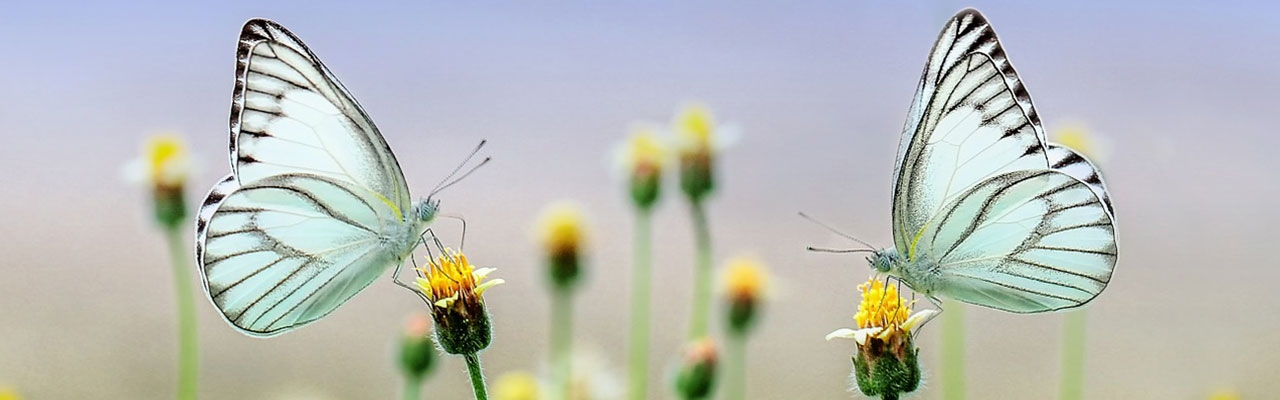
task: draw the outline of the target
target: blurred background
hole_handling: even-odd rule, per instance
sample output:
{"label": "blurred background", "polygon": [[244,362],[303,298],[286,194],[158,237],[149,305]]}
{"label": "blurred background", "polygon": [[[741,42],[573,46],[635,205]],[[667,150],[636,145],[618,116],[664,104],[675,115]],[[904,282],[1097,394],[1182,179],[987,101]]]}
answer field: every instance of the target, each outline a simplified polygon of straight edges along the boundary
{"label": "blurred background", "polygon": [[[1280,274],[1275,248],[1277,182],[1275,117],[1280,109],[1280,5],[1270,2],[1013,2],[797,2],[597,3],[494,6],[445,2],[368,5],[334,1],[98,4],[50,1],[10,3],[0,15],[0,115],[4,145],[0,222],[0,383],[32,399],[160,399],[172,396],[176,351],[174,296],[164,239],[152,224],[146,191],[123,181],[120,170],[148,135],[173,131],[186,137],[199,164],[187,192],[192,206],[227,171],[227,125],[237,34],[248,17],[274,18],[305,40],[361,102],[395,150],[413,191],[422,196],[482,138],[495,161],[441,196],[445,211],[468,217],[467,253],[476,264],[494,265],[507,283],[485,293],[497,332],[484,358],[491,378],[512,370],[545,371],[548,316],[545,274],[533,231],[540,210],[557,199],[573,199],[588,213],[590,257],[586,288],[579,294],[576,347],[594,350],[624,382],[632,214],[611,156],[633,122],[666,123],[684,101],[701,100],[742,133],[719,160],[719,189],[709,205],[717,266],[736,254],[754,254],[770,266],[775,287],[751,346],[749,393],[752,399],[849,399],[851,341],[824,341],[825,333],[852,324],[859,285],[869,274],[863,257],[808,253],[805,245],[848,246],[846,242],[795,215],[802,210],[880,246],[889,245],[890,176],[899,135],[923,62],[945,19],[964,6],[976,6],[991,20],[1049,130],[1080,125],[1111,150],[1103,168],[1117,208],[1121,257],[1109,289],[1088,306],[1086,398],[1195,399],[1223,389],[1262,399],[1280,392],[1280,297],[1273,291]],[[355,399],[396,397],[402,384],[393,360],[405,318],[425,305],[382,278],[333,314],[303,329],[264,341],[236,333],[203,297],[198,299],[202,397],[212,399]],[[973,398],[1050,398],[1056,395],[1062,314],[1016,315],[970,307],[968,316],[968,394]],[[686,331],[693,252],[688,208],[671,181],[655,215],[654,398],[671,397],[668,381]],[[444,359],[425,389],[430,398],[470,398],[462,361]],[[927,379],[921,398],[936,398],[937,325],[926,327],[919,339]]]}

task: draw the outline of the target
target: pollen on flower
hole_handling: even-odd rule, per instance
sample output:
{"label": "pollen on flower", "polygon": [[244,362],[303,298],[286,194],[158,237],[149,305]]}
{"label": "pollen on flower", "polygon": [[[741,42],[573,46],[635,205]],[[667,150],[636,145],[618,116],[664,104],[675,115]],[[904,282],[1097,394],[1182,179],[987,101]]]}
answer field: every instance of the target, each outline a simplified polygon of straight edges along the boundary
{"label": "pollen on flower", "polygon": [[712,147],[714,137],[715,121],[710,109],[704,105],[695,103],[684,106],[678,113],[674,123],[682,144],[682,152],[686,153],[710,151]]}
{"label": "pollen on flower", "polygon": [[422,275],[417,281],[419,288],[436,307],[448,308],[456,301],[471,298],[478,298],[487,288],[505,282],[499,278],[484,283],[484,278],[494,269],[490,268],[475,269],[469,262],[465,254],[446,248],[436,260],[429,260],[428,267],[419,269]]}
{"label": "pollen on flower", "polygon": [[859,291],[862,292],[862,299],[854,318],[860,328],[902,326],[911,314],[911,302],[906,302],[900,296],[896,286],[888,286],[873,276],[869,281],[858,286]]}
{"label": "pollen on flower", "polygon": [[625,147],[625,152],[622,160],[629,173],[636,175],[659,174],[666,162],[666,149],[656,130],[650,127],[638,127],[633,129]]}
{"label": "pollen on flower", "polygon": [[162,134],[149,137],[144,144],[143,157],[148,181],[158,187],[181,187],[185,181],[189,172],[190,162],[185,142],[180,136],[172,134]]}
{"label": "pollen on flower", "polygon": [[541,236],[548,253],[555,254],[566,252],[575,252],[580,248],[582,239],[584,235],[583,228],[583,217],[579,208],[570,203],[561,202],[551,205],[543,214],[540,226]]}
{"label": "pollen on flower", "polygon": [[756,259],[745,257],[739,257],[729,262],[725,276],[725,289],[729,297],[735,299],[744,299],[753,301],[760,298],[766,287],[767,279],[763,267]]}

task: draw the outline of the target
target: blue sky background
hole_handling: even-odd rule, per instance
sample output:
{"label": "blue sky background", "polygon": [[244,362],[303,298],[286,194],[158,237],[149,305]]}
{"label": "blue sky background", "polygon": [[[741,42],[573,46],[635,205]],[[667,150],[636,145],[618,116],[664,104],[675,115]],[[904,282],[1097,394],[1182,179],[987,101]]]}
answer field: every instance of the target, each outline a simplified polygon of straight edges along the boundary
{"label": "blue sky background", "polygon": [[[1089,307],[1088,398],[1196,398],[1225,387],[1259,398],[1280,390],[1272,374],[1280,365],[1280,298],[1274,295],[1280,264],[1273,255],[1279,188],[1273,154],[1280,144],[1274,121],[1280,106],[1280,6],[1270,2],[909,2],[638,2],[529,4],[289,2],[135,2],[121,5],[44,2],[9,3],[0,17],[0,116],[5,147],[0,208],[0,386],[16,387],[29,398],[166,398],[173,381],[173,297],[161,237],[149,228],[143,192],[122,182],[120,168],[148,134],[177,131],[188,139],[201,166],[188,191],[193,203],[225,172],[228,116],[237,34],[248,17],[271,17],[301,37],[359,99],[397,153],[412,188],[422,194],[484,137],[495,162],[443,195],[445,210],[468,216],[468,252],[510,283],[487,293],[498,336],[486,358],[491,376],[518,369],[538,370],[545,359],[547,304],[531,228],[541,208],[557,199],[575,199],[591,216],[593,251],[589,287],[580,294],[578,341],[623,374],[629,258],[630,215],[609,156],[633,122],[666,122],[680,103],[698,99],[741,129],[741,137],[721,158],[721,189],[711,204],[717,263],[741,253],[756,254],[771,266],[779,287],[751,347],[751,398],[846,398],[851,343],[823,342],[825,333],[851,323],[857,284],[868,274],[862,259],[804,253],[804,245],[842,245],[838,239],[794,215],[802,209],[877,244],[889,244],[889,181],[898,136],[926,55],[945,19],[963,6],[976,6],[991,20],[1049,130],[1080,125],[1103,137],[1112,151],[1103,166],[1117,207],[1122,254],[1111,287]],[[203,299],[199,300],[205,398],[388,398],[399,392],[391,354],[402,320],[422,303],[387,282],[378,282],[325,320],[281,337],[256,341],[233,332]],[[1048,398],[1056,392],[1061,315],[1020,316],[973,308],[969,323],[969,394],[974,398]],[[692,252],[685,204],[668,195],[657,215],[655,392],[666,396],[667,376],[685,330]],[[461,363],[449,360],[428,383],[434,398],[463,398],[468,393]],[[927,329],[920,340],[926,367],[936,377],[937,330]],[[934,385],[926,385],[924,398],[937,398]]]}

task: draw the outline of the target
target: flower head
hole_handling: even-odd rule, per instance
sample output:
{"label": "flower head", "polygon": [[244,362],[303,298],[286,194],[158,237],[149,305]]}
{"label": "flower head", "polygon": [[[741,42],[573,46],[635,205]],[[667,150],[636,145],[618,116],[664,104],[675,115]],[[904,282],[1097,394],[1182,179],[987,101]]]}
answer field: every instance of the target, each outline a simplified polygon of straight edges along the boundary
{"label": "flower head", "polygon": [[405,374],[416,381],[420,381],[431,370],[435,360],[436,350],[430,338],[431,332],[431,319],[429,315],[419,313],[411,316],[406,323],[400,347],[400,367]]}
{"label": "flower head", "polygon": [[724,138],[709,108],[704,105],[693,103],[685,106],[678,111],[673,124],[678,147],[681,175],[681,189],[693,200],[698,202],[714,189],[714,163],[717,150],[723,145]]}
{"label": "flower head", "polygon": [[718,361],[717,348],[714,340],[709,337],[704,337],[689,345],[685,350],[683,363],[680,369],[675,383],[677,392],[682,399],[703,399],[710,398],[714,388],[716,372]]}
{"label": "flower head", "polygon": [[1105,162],[1109,152],[1108,147],[1103,138],[1080,126],[1068,126],[1051,132],[1051,140],[1056,143],[1071,149],[1096,163]]}
{"label": "flower head", "polygon": [[155,217],[158,223],[166,227],[176,227],[186,219],[187,211],[184,199],[185,184],[192,170],[192,163],[185,142],[180,136],[172,134],[163,134],[150,137],[143,143],[142,153],[140,157],[129,162],[125,167],[126,178],[137,183],[143,184],[152,190],[155,209]]}
{"label": "flower head", "polygon": [[540,224],[540,237],[546,253],[549,270],[549,275],[555,288],[562,290],[572,287],[577,281],[581,273],[582,251],[585,232],[582,213],[577,206],[567,202],[561,202],[549,206],[543,213]]}
{"label": "flower head", "polygon": [[730,332],[739,335],[745,334],[752,324],[758,312],[759,304],[767,289],[768,278],[763,266],[758,260],[748,257],[738,257],[729,262],[723,278],[724,286],[723,290],[728,304]]}
{"label": "flower head", "polygon": [[858,286],[863,295],[858,310],[854,317],[859,329],[841,328],[827,335],[828,340],[839,337],[854,339],[858,352],[852,357],[855,379],[861,392],[867,396],[896,395],[913,391],[918,388],[921,376],[918,358],[918,349],[914,347],[912,332],[937,314],[937,310],[927,309],[912,314],[912,304],[901,297],[895,286],[887,286],[873,276],[868,282]]}
{"label": "flower head", "polygon": [[656,128],[648,125],[640,125],[632,128],[629,138],[620,150],[617,158],[620,164],[629,176],[630,184],[630,194],[633,201],[639,208],[646,210],[651,208],[656,202],[660,194],[662,172],[666,169],[668,151]]}
{"label": "flower head", "polygon": [[537,400],[544,397],[541,392],[542,386],[537,378],[533,374],[523,371],[516,371],[506,373],[497,379],[494,386],[494,399],[499,400]]}
{"label": "flower head", "polygon": [[503,283],[503,279],[484,280],[495,268],[474,268],[463,253],[446,248],[436,260],[428,260],[428,268],[419,268],[420,276],[417,280],[419,289],[431,304],[431,312],[435,325],[436,339],[441,348],[452,354],[473,354],[487,347],[491,341],[491,331],[490,322],[482,295],[488,288]]}

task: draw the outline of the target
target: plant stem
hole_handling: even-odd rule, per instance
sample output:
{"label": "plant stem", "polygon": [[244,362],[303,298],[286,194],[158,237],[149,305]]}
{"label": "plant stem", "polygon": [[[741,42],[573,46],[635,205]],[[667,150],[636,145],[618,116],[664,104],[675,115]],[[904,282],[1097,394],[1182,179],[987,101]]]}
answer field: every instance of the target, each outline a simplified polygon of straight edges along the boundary
{"label": "plant stem", "polygon": [[942,360],[941,379],[943,398],[947,400],[963,400],[965,396],[964,353],[965,337],[964,310],[965,306],[961,303],[952,301],[947,304],[946,311],[942,313],[942,335],[941,356]]}
{"label": "plant stem", "polygon": [[193,287],[188,275],[190,269],[189,258],[190,254],[186,249],[184,238],[179,225],[165,229],[166,239],[172,259],[175,294],[178,310],[179,359],[177,396],[178,400],[193,400],[197,398],[198,357],[197,331]]}
{"label": "plant stem", "polygon": [[1066,313],[1063,330],[1063,359],[1060,394],[1060,400],[1077,400],[1082,398],[1084,385],[1084,371],[1086,316],[1084,309]]}
{"label": "plant stem", "polygon": [[727,341],[728,370],[726,375],[727,390],[725,400],[741,400],[745,399],[746,393],[746,374],[747,370],[746,349],[746,344],[747,338],[745,334],[739,334],[729,333]]}
{"label": "plant stem", "polygon": [[650,337],[651,253],[651,215],[648,209],[640,209],[636,217],[632,292],[629,373],[629,399],[634,400],[647,400]]}
{"label": "plant stem", "polygon": [[692,204],[692,214],[695,232],[696,250],[696,264],[695,268],[693,308],[691,318],[689,340],[696,340],[707,335],[708,315],[710,311],[712,259],[711,248],[711,237],[704,205],[701,201],[694,200]]}
{"label": "plant stem", "polygon": [[480,361],[477,353],[472,353],[463,355],[467,365],[470,378],[473,388],[473,392],[476,400],[488,400],[487,390],[482,370]]}
{"label": "plant stem", "polygon": [[569,288],[552,289],[552,302],[550,336],[550,347],[552,364],[552,399],[567,399],[571,374],[570,360],[572,331],[572,295]]}
{"label": "plant stem", "polygon": [[403,393],[403,400],[419,400],[421,397],[420,393],[421,391],[422,379],[411,376],[406,376],[405,383],[405,387]]}

